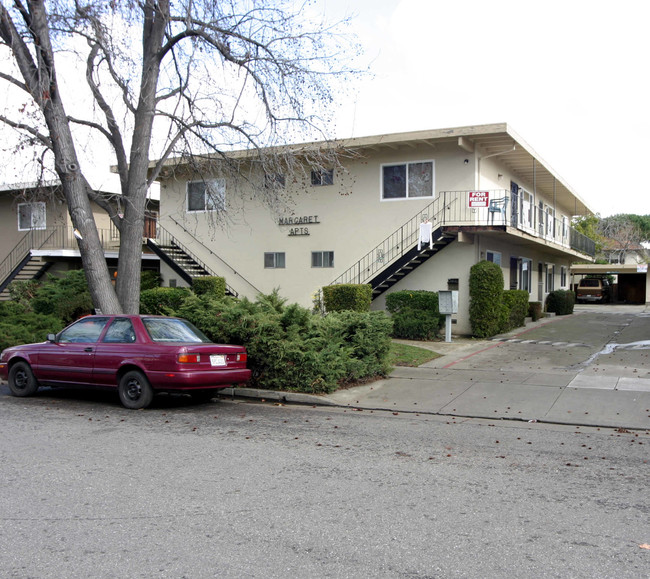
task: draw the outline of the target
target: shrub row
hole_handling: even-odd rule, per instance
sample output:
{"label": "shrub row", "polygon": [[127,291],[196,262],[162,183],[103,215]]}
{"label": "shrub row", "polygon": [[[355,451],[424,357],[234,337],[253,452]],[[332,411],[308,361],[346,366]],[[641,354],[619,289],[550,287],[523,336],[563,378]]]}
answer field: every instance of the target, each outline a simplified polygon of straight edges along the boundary
{"label": "shrub row", "polygon": [[335,390],[340,384],[373,376],[386,375],[390,370],[388,360],[392,322],[383,312],[359,312],[351,311],[333,312],[325,317],[312,314],[309,310],[296,304],[286,306],[275,294],[260,296],[255,303],[246,299],[218,298],[208,295],[198,296],[191,293],[175,313],[191,321],[215,342],[242,344],[246,346],[253,375],[251,385],[258,388],[318,393],[326,393]]}

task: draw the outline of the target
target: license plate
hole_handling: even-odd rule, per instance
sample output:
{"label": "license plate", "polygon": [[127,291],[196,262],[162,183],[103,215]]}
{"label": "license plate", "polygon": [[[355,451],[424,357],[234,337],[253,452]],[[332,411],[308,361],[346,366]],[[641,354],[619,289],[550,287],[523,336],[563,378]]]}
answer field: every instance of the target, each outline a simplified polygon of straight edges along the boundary
{"label": "license plate", "polygon": [[225,355],[210,355],[210,358],[211,366],[226,366],[226,359]]}

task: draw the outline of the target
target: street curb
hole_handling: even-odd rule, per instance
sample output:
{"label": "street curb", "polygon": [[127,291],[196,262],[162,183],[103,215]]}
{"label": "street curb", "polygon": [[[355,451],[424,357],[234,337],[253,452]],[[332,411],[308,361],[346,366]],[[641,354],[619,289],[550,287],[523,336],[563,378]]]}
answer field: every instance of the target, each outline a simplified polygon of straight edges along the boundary
{"label": "street curb", "polygon": [[362,411],[384,413],[435,416],[452,419],[471,419],[526,424],[541,424],[591,428],[620,429],[639,432],[648,432],[648,428],[641,428],[637,426],[628,426],[624,424],[602,424],[583,422],[537,419],[532,420],[500,415],[495,416],[462,414],[451,414],[432,411],[394,409],[337,403],[320,396],[301,393],[276,391],[248,388],[225,388],[219,390],[219,396],[224,397],[248,399],[255,399],[263,401],[300,404],[304,405],[332,407]]}

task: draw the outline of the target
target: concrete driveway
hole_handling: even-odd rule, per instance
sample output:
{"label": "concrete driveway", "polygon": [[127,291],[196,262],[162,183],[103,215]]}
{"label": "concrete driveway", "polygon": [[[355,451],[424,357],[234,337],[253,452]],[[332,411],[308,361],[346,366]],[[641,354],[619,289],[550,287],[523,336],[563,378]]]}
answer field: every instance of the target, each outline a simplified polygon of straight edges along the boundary
{"label": "concrete driveway", "polygon": [[573,315],[547,318],[491,340],[453,339],[451,344],[410,342],[443,353],[442,357],[416,368],[398,367],[389,378],[369,385],[340,391],[326,397],[329,403],[361,408],[448,415],[452,417],[475,417],[637,429],[650,429],[650,310],[644,306],[581,305],[576,307]]}

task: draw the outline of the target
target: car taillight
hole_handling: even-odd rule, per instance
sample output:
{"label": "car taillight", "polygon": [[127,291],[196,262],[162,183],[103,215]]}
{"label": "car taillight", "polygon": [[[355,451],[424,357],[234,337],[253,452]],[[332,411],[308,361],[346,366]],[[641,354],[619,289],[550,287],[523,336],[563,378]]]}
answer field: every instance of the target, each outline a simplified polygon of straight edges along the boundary
{"label": "car taillight", "polygon": [[236,356],[236,361],[239,362],[246,362],[247,360],[247,353],[238,353]]}
{"label": "car taillight", "polygon": [[200,354],[196,353],[182,353],[178,354],[178,358],[177,358],[179,363],[200,363]]}

